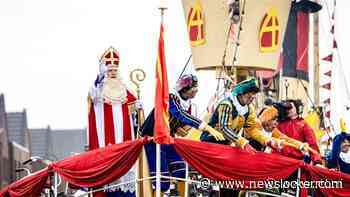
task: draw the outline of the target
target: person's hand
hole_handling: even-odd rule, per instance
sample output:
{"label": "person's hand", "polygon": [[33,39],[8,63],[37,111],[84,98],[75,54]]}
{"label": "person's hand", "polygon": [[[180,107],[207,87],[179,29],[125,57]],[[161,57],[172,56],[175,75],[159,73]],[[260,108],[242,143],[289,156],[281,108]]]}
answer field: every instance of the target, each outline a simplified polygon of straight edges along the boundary
{"label": "person's hand", "polygon": [[277,149],[279,152],[284,146],[284,140],[280,140],[272,138],[268,141],[267,141],[266,145],[274,149]]}
{"label": "person's hand", "polygon": [[258,152],[248,143],[247,143],[241,148],[244,150],[250,153],[256,154],[254,153]]}
{"label": "person's hand", "polygon": [[299,150],[305,155],[305,154],[309,154],[309,148],[310,148],[308,144],[309,143],[303,143],[299,146]]}
{"label": "person's hand", "polygon": [[217,141],[221,141],[225,140],[225,139],[222,133],[220,132],[208,125],[206,125],[204,129],[206,131],[210,133]]}
{"label": "person's hand", "polygon": [[189,131],[188,130],[190,129],[186,128],[178,127],[180,128],[176,129],[176,135],[182,137],[184,137],[188,135]]}

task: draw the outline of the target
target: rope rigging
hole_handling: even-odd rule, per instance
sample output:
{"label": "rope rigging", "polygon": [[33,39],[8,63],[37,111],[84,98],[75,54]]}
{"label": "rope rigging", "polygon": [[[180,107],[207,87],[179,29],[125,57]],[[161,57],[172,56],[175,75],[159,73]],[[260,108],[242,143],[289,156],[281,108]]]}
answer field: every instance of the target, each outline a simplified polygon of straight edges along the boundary
{"label": "rope rigging", "polygon": [[[342,61],[339,48],[336,46],[334,46],[334,42],[337,43],[337,41],[334,34],[334,28],[332,31],[326,30],[325,26],[327,26],[323,20],[322,23],[322,27],[324,32],[331,32],[330,34],[326,34],[331,36],[333,42],[333,46],[331,50],[332,52],[331,54],[335,53],[333,51],[334,49],[337,56],[338,62],[338,63],[340,70],[343,71],[344,69],[342,63]],[[336,0],[333,1],[334,5],[333,9],[333,13],[331,16],[330,11],[330,7],[326,1],[324,0],[322,0],[322,4],[326,7],[326,11],[327,17],[326,17],[328,21],[329,25],[335,27],[335,19],[336,4]],[[345,76],[342,76],[342,80],[344,81],[345,89],[348,100],[350,100],[350,93],[348,84],[346,79]],[[331,129],[335,132],[335,128],[331,121],[332,120],[328,117],[326,117],[330,125]],[[334,66],[333,64],[333,68],[334,70]],[[334,23],[331,22],[333,22],[334,20]]]}
{"label": "rope rigging", "polygon": [[[236,74],[233,72],[235,68],[234,68],[236,60],[237,60],[238,49],[240,40],[240,34],[242,30],[243,18],[245,14],[245,6],[246,2],[247,1],[243,0],[242,6],[242,10],[240,10],[239,0],[234,0],[229,6],[230,16],[230,23],[227,32],[224,51],[223,50],[222,63],[220,73],[217,82],[216,94],[219,91],[221,78],[223,71],[228,77],[231,74]],[[239,23],[237,36],[235,40],[235,46],[233,54],[233,58],[231,66],[231,73],[229,73],[229,72],[226,66],[226,61],[227,49],[229,45],[230,34],[234,24],[236,24],[238,21]]]}
{"label": "rope rigging", "polygon": [[181,78],[185,71],[192,57],[192,55],[191,53],[186,62],[186,63],[183,68],[178,78],[178,80]]}

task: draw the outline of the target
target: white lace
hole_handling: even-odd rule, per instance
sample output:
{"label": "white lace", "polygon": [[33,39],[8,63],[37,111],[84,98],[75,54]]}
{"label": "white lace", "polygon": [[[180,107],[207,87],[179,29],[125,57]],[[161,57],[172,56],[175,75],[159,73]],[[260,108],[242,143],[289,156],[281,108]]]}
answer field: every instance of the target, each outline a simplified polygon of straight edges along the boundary
{"label": "white lace", "polygon": [[107,78],[104,82],[103,86],[102,87],[102,96],[107,102],[112,103],[121,103],[125,102],[126,98],[127,98],[127,94],[125,85],[118,79],[113,79]]}
{"label": "white lace", "polygon": [[239,102],[237,97],[236,96],[232,96],[232,94],[230,97],[234,106],[235,106],[237,111],[239,115],[244,116],[247,112],[248,114],[248,105],[246,105],[242,106]]}

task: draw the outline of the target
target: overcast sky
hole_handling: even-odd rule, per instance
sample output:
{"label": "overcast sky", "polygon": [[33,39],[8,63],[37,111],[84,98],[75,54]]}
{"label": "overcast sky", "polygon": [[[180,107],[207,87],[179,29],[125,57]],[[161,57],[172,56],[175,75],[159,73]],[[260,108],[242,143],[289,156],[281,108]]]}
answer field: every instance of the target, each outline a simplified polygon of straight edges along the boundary
{"label": "overcast sky", "polygon": [[[160,21],[158,6],[160,0],[134,1],[102,0],[97,1],[89,0],[13,0],[9,1],[0,1],[0,92],[5,94],[6,105],[7,111],[16,111],[27,110],[29,128],[50,126],[54,128],[79,128],[86,127],[87,113],[86,99],[88,90],[95,78],[98,70],[98,59],[105,49],[112,45],[118,49],[121,57],[120,64],[124,80],[128,81],[129,72],[135,68],[143,68],[147,74],[147,79],[142,85],[143,98],[147,112],[152,106],[154,95],[154,72]],[[165,18],[166,32],[166,49],[168,72],[171,87],[190,54],[181,0],[169,0]],[[348,25],[350,1],[338,1],[337,22],[336,28],[339,47],[342,54],[342,61],[348,75],[350,73],[348,52],[350,48],[346,46],[349,42],[348,36],[350,32]],[[329,21],[321,22],[325,29],[329,28]],[[202,87],[206,87],[207,81],[203,84]],[[327,35],[322,39],[330,39]],[[206,90],[200,89],[200,93]],[[132,84],[127,84],[132,88]]]}

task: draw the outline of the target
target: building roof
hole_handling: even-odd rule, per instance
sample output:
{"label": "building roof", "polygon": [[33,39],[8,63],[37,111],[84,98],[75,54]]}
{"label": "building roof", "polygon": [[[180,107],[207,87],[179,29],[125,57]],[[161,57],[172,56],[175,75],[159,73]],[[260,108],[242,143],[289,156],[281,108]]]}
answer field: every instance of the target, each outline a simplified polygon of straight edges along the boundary
{"label": "building roof", "polygon": [[84,152],[84,147],[86,143],[86,129],[62,129],[56,130],[48,128],[34,129],[30,129],[31,142],[32,142],[31,146],[32,150],[32,156],[39,156],[45,159],[52,160],[60,160],[72,155],[78,153]]}
{"label": "building roof", "polygon": [[28,148],[29,146],[27,130],[27,118],[26,111],[24,110],[21,112],[7,112],[6,115],[7,123],[8,135],[9,141],[13,141],[23,146]]}

